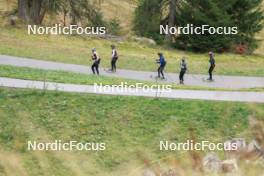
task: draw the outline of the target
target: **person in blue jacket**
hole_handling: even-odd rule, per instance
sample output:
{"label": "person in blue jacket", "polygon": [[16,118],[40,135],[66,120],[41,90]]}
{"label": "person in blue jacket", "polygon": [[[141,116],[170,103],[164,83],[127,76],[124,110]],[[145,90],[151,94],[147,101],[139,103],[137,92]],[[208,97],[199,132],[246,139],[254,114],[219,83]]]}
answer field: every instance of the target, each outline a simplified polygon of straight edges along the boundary
{"label": "person in blue jacket", "polygon": [[158,78],[160,78],[165,79],[164,74],[163,72],[166,65],[166,61],[162,53],[158,53],[159,59],[157,61],[158,65],[159,63],[158,74]]}

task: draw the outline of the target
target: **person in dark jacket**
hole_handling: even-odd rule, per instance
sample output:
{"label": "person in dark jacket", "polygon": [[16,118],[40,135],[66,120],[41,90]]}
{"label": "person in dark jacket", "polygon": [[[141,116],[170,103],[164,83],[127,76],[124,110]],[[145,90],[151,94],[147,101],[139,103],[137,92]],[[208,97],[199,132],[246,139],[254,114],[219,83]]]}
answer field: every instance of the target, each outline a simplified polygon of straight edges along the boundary
{"label": "person in dark jacket", "polygon": [[111,45],[112,50],[111,61],[111,70],[112,72],[116,72],[116,63],[118,59],[118,55],[115,45]]}
{"label": "person in dark jacket", "polygon": [[180,63],[180,75],[179,73],[180,84],[184,84],[184,76],[187,70],[187,66],[186,59],[183,57]]}
{"label": "person in dark jacket", "polygon": [[91,67],[93,74],[96,74],[96,72],[98,76],[99,74],[99,70],[100,58],[96,51],[95,47],[93,50],[92,48],[92,57],[93,63]]}
{"label": "person in dark jacket", "polygon": [[163,72],[166,65],[166,61],[162,53],[158,53],[159,59],[157,61],[158,65],[159,63],[158,73],[158,77],[159,79],[161,75],[162,77],[160,78],[165,79],[164,74]]}
{"label": "person in dark jacket", "polygon": [[209,78],[208,79],[209,81],[213,81],[213,75],[212,74],[215,67],[215,62],[214,53],[213,52],[209,52],[209,59],[210,57],[209,61],[210,65],[208,73],[209,73]]}

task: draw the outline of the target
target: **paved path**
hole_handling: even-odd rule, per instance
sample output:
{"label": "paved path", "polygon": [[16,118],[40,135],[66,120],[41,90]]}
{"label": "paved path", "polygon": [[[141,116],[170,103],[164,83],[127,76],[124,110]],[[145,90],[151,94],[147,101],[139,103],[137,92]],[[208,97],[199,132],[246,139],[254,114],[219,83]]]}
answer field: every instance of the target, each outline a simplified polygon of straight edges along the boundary
{"label": "paved path", "polygon": [[[208,76],[206,75],[195,75],[187,74],[185,78],[185,83],[186,85],[207,87],[224,88],[236,89],[245,88],[251,88],[264,87],[264,77],[249,77],[227,76],[214,76],[215,82],[211,82],[201,81]],[[91,74],[91,71],[90,67],[80,65],[68,64],[46,61],[36,60],[16,57],[10,56],[0,55],[0,64],[17,66],[22,67],[28,67],[41,69],[66,71],[85,74]],[[137,80],[148,81],[155,81],[154,77],[156,76],[156,73],[152,72],[137,71],[127,70],[118,70],[118,72],[114,74],[112,73],[108,73],[101,68],[101,74],[107,76],[125,78]],[[170,83],[178,83],[178,74],[173,74],[171,73],[166,75],[168,79],[163,82]]]}
{"label": "paved path", "polygon": [[28,88],[37,89],[44,90],[42,89],[50,90],[54,90],[66,92],[89,93],[97,94],[112,95],[132,96],[155,97],[175,99],[192,99],[207,100],[228,101],[247,102],[264,103],[264,92],[240,92],[218,91],[208,91],[186,90],[172,90],[168,92],[160,92],[158,93],[154,91],[144,91],[141,89],[135,90],[137,89],[130,89],[122,91],[117,88],[108,89],[104,89],[104,91],[101,91],[93,86],[86,85],[64,84],[60,83],[48,82],[36,81],[16,79],[8,78],[4,78],[0,77],[0,86],[4,87],[21,88]]}

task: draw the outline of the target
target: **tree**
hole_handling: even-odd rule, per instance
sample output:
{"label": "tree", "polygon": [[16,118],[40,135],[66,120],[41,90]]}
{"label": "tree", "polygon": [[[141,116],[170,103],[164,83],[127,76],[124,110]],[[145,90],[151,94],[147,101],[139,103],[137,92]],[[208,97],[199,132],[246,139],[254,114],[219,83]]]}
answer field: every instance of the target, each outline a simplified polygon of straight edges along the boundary
{"label": "tree", "polygon": [[[220,3],[215,0],[200,1],[194,0],[191,0],[182,2],[178,15],[177,26],[185,26],[188,24],[192,24],[197,27],[197,26],[208,25],[213,27],[226,26],[233,26],[232,21],[230,16],[224,8],[230,8],[232,0],[228,0],[229,1],[227,4],[227,0],[224,0]],[[221,52],[225,51],[232,46],[232,36],[215,34],[213,35],[207,32],[202,35],[195,35],[197,34],[190,35],[180,34],[177,39],[174,45],[178,48],[187,50],[191,50],[199,52],[204,52],[210,50]],[[223,2],[226,2],[225,6]]]}
{"label": "tree", "polygon": [[[162,24],[167,24],[171,27],[175,25],[177,7],[180,1],[181,0],[141,0],[138,7],[137,8],[135,14],[134,25],[134,29],[138,35],[141,35],[147,37],[153,38],[157,40],[161,43],[164,39],[164,36],[160,36],[159,33],[159,26]],[[173,35],[167,34],[165,38],[167,42],[172,42],[173,40]],[[141,27],[144,26],[144,28]]]}
{"label": "tree", "polygon": [[[187,0],[142,0],[136,10],[134,28],[137,34],[155,39],[159,39],[160,44],[165,40],[178,48],[186,50],[191,50],[201,52],[212,50],[219,52],[231,51],[237,46],[241,46],[248,49],[248,52],[253,52],[257,45],[257,41],[254,36],[263,28],[263,12],[261,9],[263,0]],[[216,34],[212,35],[207,32],[201,35],[185,35],[187,34],[159,36],[159,24],[171,26],[185,27],[188,24],[192,24],[199,27],[203,25],[208,25],[214,27],[238,27],[238,35],[220,35]]]}
{"label": "tree", "polygon": [[18,0],[18,15],[21,19],[27,23],[40,24],[41,24],[43,20],[46,13],[49,12],[54,12],[58,10],[59,10],[60,5],[61,1],[59,0]]}
{"label": "tree", "polygon": [[238,27],[238,35],[210,35],[207,33],[203,35],[182,35],[178,36],[176,42],[175,46],[184,49],[188,49],[196,51],[202,51],[214,50],[220,52],[229,51],[233,50],[234,46],[241,45],[245,46],[248,50],[247,53],[253,52],[257,45],[255,37],[255,34],[260,31],[263,27],[262,23],[263,19],[263,13],[260,8],[261,6],[262,0],[224,0],[220,1],[214,0],[200,1],[194,0],[190,0],[182,3],[178,16],[179,25],[185,25],[189,23],[199,26],[206,24],[215,27],[221,26],[230,27],[234,26]]}
{"label": "tree", "polygon": [[27,8],[27,0],[18,0],[18,15],[22,20],[27,21],[28,21]]}
{"label": "tree", "polygon": [[104,24],[102,13],[101,13],[99,8],[98,8],[94,5],[90,4],[88,0],[68,0],[69,6],[69,12],[71,19],[71,24],[84,23],[84,25],[88,25],[86,24],[100,26]]}
{"label": "tree", "polygon": [[156,41],[160,42],[163,40],[163,36],[159,36],[159,25],[161,24],[162,16],[161,11],[162,13],[162,0],[141,0],[136,10],[135,11],[134,26],[134,30],[136,33],[138,35],[155,39]]}
{"label": "tree", "polygon": [[232,8],[229,9],[228,12],[231,17],[233,21],[234,25],[237,25],[239,29],[239,33],[235,38],[235,44],[237,45],[241,45],[247,48],[248,52],[252,52],[257,48],[258,44],[256,38],[255,40],[255,35],[262,30],[263,26],[263,21],[264,17],[263,14],[262,5],[263,0],[235,0],[232,5]]}
{"label": "tree", "polygon": [[[169,4],[167,5],[169,8],[167,18],[168,19],[164,21],[167,21],[169,27],[173,27],[175,25],[176,17],[176,9],[179,2],[179,0],[168,0],[163,3],[165,3]],[[173,35],[169,34],[165,36],[167,37],[166,38],[167,42],[173,42]]]}
{"label": "tree", "polygon": [[73,24],[82,23],[86,24],[85,25],[89,23],[94,25],[103,24],[102,15],[99,9],[89,3],[89,0],[18,0],[18,15],[21,19],[27,23],[40,24],[41,24],[44,18],[47,13],[60,14],[62,13],[64,17],[64,24],[65,26],[66,16],[69,15],[70,16],[72,25]]}

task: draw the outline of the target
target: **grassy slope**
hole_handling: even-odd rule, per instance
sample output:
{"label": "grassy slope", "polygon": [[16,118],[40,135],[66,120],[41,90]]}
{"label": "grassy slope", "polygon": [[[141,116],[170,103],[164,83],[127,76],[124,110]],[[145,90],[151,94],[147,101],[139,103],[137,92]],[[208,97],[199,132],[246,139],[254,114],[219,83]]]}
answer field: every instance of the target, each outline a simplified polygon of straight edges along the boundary
{"label": "grassy slope", "polygon": [[[0,54],[14,55],[54,61],[58,61],[68,63],[74,63],[87,65],[90,64],[90,49],[96,47],[103,60],[103,67],[109,67],[110,58],[109,57],[111,52],[109,45],[115,42],[104,40],[77,37],[57,36],[28,36],[26,33],[26,29],[15,29],[3,27],[4,21],[0,19],[0,47]],[[120,55],[118,66],[122,68],[138,70],[156,70],[156,66],[154,63],[154,59],[158,51],[164,51],[166,57],[168,61],[167,71],[174,72],[178,71],[179,60],[183,55],[188,56],[189,73],[198,73],[207,74],[208,60],[208,56],[203,54],[196,54],[173,50],[164,49],[160,47],[153,47],[133,42],[120,42],[122,43],[117,43]],[[249,75],[264,76],[264,64],[263,47],[260,47],[258,51],[257,50],[258,55],[246,56],[241,56],[229,54],[219,55],[216,56],[217,62],[216,74],[237,75]],[[133,13],[137,0],[108,0],[106,1],[102,1],[102,10],[106,19],[118,18],[124,30],[128,32],[131,28],[131,22],[133,18]],[[10,5],[6,5],[6,1],[2,1],[6,10],[11,9],[15,1],[11,0]],[[258,37],[263,39],[263,32]]]}
{"label": "grassy slope", "polygon": [[[133,97],[119,97],[71,94],[51,92],[42,93],[37,91],[23,90],[11,90],[0,88],[0,95],[0,175],[15,175],[109,175],[138,175],[137,168],[142,168],[144,158],[152,161],[166,157],[177,158],[182,164],[183,160],[179,153],[165,152],[159,152],[159,140],[185,141],[188,136],[188,128],[195,126],[195,133],[198,140],[208,140],[214,142],[221,142],[232,137],[249,137],[248,116],[254,114],[255,117],[264,119],[264,108],[263,104],[250,104],[219,102],[195,101],[161,100]],[[48,141],[52,141],[56,139],[60,139],[64,141],[75,140],[83,142],[91,141],[102,142],[107,142],[107,151],[98,153],[84,152],[30,152],[26,150],[26,140]],[[189,155],[182,155],[186,157]]]}
{"label": "grassy slope", "polygon": [[[112,42],[107,40],[86,38],[70,36],[28,36],[25,29],[1,28],[0,33],[0,54],[14,55],[39,59],[55,61],[88,65],[91,63],[90,58],[90,49],[96,47],[102,58],[102,66],[109,67],[111,49],[109,47]],[[154,63],[157,51],[163,51],[167,59],[168,63],[166,70],[172,72],[178,72],[179,59],[184,55],[188,57],[189,73],[200,73],[207,74],[208,64],[208,56],[204,54],[198,54],[186,53],[181,51],[164,49],[160,47],[151,47],[133,42],[121,42],[117,44],[119,49],[120,59],[118,63],[118,67],[137,70],[156,70],[157,65]],[[216,55],[217,63],[216,74],[237,75],[247,75],[264,76],[264,57],[255,55],[249,56],[241,56],[229,54]]]}
{"label": "grassy slope", "polygon": [[[0,175],[86,175],[121,175],[137,176],[137,170],[131,174],[135,168],[141,168],[144,155],[151,161],[169,156],[184,161],[178,155],[170,153],[159,153],[157,141],[164,138],[172,140],[186,140],[188,128],[195,125],[197,129],[196,133],[200,140],[205,139],[226,139],[230,137],[248,136],[247,116],[251,114],[263,119],[264,115],[264,105],[194,101],[184,101],[158,100],[129,97],[118,97],[55,93],[43,93],[35,91],[10,90],[0,88]],[[73,63],[88,64],[87,57],[90,48],[98,44],[101,56],[104,56],[104,66],[108,65],[109,49],[110,41],[92,40],[86,40],[75,37],[62,37],[29,37],[19,30],[0,28],[0,53]],[[25,147],[25,140],[40,140],[51,141],[57,139],[87,141],[93,140],[106,141],[111,144],[106,152],[96,154],[87,152],[83,153],[75,152],[26,152]],[[120,65],[124,68],[149,70],[156,69],[152,64],[156,51],[161,49],[143,46],[136,43],[124,43],[119,45],[123,55]],[[222,74],[231,74],[256,75],[263,76],[263,56],[241,57],[232,55],[218,56],[221,69],[217,70]],[[193,55],[189,53],[191,60],[192,73],[204,73],[207,65],[207,59],[205,55]],[[166,51],[167,56],[179,59],[183,52],[175,51]],[[62,73],[69,76],[68,81],[83,81],[87,83],[92,80],[83,78],[79,80],[70,74]],[[178,61],[170,59],[170,63],[175,64],[168,69],[172,71],[177,71]],[[57,72],[54,79],[67,79]],[[228,70],[231,66],[235,68],[232,71]],[[262,49],[257,52],[262,54]],[[247,171],[254,170],[250,167]],[[27,76],[33,76],[30,72]],[[14,74],[20,73],[16,70]]]}
{"label": "grassy slope", "polygon": [[123,31],[126,32],[130,32],[130,30],[132,26],[133,16],[134,10],[136,7],[136,1],[138,0],[106,0],[108,1],[103,1],[103,3],[101,5],[101,9],[104,15],[104,18],[109,21],[110,20],[114,19],[118,19],[122,28]]}

